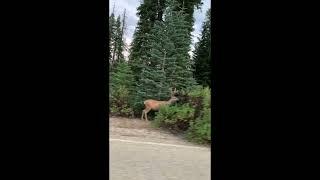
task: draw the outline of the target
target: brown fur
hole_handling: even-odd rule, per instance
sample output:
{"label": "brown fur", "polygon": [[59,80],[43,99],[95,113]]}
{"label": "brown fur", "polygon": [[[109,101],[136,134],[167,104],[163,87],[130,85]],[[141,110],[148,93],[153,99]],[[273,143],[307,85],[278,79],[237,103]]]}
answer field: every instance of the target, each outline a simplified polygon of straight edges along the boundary
{"label": "brown fur", "polygon": [[179,100],[178,99],[178,98],[174,96],[173,96],[167,101],[160,101],[149,99],[144,101],[145,108],[142,112],[141,120],[142,118],[142,121],[144,116],[145,116],[145,120],[148,121],[147,114],[149,111],[154,110],[152,111],[157,111],[159,110],[161,106],[165,105],[169,105]]}

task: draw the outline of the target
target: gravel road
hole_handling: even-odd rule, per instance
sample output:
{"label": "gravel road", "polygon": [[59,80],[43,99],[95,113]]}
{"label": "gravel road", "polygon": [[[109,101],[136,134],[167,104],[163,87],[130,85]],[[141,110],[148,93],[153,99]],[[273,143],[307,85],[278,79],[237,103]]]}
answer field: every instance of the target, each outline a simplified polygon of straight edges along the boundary
{"label": "gravel road", "polygon": [[151,128],[149,122],[145,122],[137,119],[131,119],[111,117],[109,121],[110,158],[110,179],[113,180],[210,180],[210,148],[192,144],[168,132],[162,130]]}

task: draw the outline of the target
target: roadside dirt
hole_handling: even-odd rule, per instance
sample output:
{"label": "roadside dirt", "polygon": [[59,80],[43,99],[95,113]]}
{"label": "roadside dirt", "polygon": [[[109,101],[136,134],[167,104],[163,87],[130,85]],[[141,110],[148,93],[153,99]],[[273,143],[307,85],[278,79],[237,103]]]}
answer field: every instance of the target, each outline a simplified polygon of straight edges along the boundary
{"label": "roadside dirt", "polygon": [[150,122],[143,121],[139,119],[131,119],[119,117],[110,117],[109,120],[109,138],[114,139],[118,139],[129,140],[149,142],[164,143],[170,144],[181,145],[198,146],[202,147],[204,146],[194,144],[189,142],[181,137],[164,130],[155,128],[151,126],[151,122],[149,121]]}

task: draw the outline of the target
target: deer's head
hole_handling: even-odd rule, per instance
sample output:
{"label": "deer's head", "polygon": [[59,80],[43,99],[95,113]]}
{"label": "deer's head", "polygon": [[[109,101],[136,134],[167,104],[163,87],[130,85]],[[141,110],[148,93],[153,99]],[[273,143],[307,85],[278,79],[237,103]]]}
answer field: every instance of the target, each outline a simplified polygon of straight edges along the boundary
{"label": "deer's head", "polygon": [[170,98],[169,103],[172,104],[180,100],[176,97],[174,96]]}
{"label": "deer's head", "polygon": [[172,92],[172,90],[170,87],[171,96],[170,100],[168,102],[171,104],[176,102],[180,100],[175,96],[178,91],[177,92],[176,87]]}

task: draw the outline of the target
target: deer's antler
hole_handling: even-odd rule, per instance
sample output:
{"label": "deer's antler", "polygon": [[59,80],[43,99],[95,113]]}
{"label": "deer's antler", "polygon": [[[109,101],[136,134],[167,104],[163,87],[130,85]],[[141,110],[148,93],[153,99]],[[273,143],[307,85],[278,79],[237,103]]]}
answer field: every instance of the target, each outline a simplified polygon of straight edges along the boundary
{"label": "deer's antler", "polygon": [[170,90],[171,94],[171,96],[173,96],[178,92],[175,87],[173,91],[172,90],[173,88],[168,89]]}

